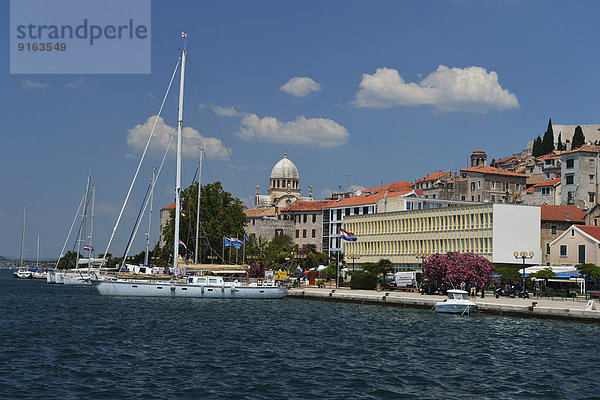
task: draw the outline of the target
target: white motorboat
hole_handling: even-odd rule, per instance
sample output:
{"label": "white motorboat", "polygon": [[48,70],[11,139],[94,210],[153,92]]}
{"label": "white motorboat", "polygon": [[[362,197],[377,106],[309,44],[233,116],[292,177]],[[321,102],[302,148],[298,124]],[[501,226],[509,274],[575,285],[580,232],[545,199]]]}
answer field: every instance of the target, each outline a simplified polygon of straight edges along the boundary
{"label": "white motorboat", "polygon": [[186,278],[172,281],[156,281],[126,279],[106,280],[95,281],[99,293],[103,295],[147,297],[183,297],[206,298],[240,298],[273,299],[282,298],[287,295],[287,288],[282,286],[276,286],[274,282],[265,282],[261,284],[236,281],[225,281],[222,277],[214,276],[191,276]]}
{"label": "white motorboat", "polygon": [[12,273],[15,278],[22,279],[29,279],[33,278],[33,274],[32,271],[29,270],[24,268],[20,268]]}
{"label": "white motorboat", "polygon": [[448,297],[446,300],[436,303],[435,307],[435,311],[439,313],[469,314],[472,310],[476,309],[476,304],[470,300],[469,295],[465,290],[452,289],[447,292]]}

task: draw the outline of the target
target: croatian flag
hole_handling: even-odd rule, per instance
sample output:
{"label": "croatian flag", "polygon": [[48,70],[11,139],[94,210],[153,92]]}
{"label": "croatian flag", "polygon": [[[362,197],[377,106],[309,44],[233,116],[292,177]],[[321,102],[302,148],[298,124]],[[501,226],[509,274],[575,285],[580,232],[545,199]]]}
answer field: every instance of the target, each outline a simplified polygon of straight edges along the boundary
{"label": "croatian flag", "polygon": [[186,33],[182,32],[181,31],[181,36],[182,38],[186,38],[188,35]]}
{"label": "croatian flag", "polygon": [[93,252],[94,250],[92,246],[90,245],[84,245],[83,248],[84,246],[84,250],[90,251]]}
{"label": "croatian flag", "polygon": [[187,251],[187,247],[184,242],[180,239],[179,242],[179,246],[183,246]]}
{"label": "croatian flag", "polygon": [[344,240],[354,242],[358,240],[354,234],[343,229],[340,229],[340,237]]}

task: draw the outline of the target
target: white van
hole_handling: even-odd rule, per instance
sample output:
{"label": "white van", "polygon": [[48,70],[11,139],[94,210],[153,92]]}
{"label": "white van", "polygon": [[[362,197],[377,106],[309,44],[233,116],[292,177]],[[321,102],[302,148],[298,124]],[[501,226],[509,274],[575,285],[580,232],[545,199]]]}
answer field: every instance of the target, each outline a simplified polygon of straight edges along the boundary
{"label": "white van", "polygon": [[395,277],[396,287],[417,287],[417,271],[409,271],[407,272],[396,272]]}

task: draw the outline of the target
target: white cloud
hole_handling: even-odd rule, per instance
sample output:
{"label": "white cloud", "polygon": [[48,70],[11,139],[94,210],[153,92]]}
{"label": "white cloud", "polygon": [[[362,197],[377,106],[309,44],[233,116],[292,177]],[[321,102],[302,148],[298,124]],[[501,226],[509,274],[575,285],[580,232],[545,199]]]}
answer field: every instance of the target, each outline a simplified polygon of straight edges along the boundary
{"label": "white cloud", "polygon": [[293,77],[286,83],[280,87],[280,90],[291,95],[298,97],[303,97],[312,92],[317,91],[321,89],[320,85],[312,79],[307,77]]}
{"label": "white cloud", "polygon": [[236,135],[241,138],[248,141],[262,141],[278,143],[306,145],[323,148],[337,147],[346,143],[350,134],[343,126],[330,119],[318,118],[312,118],[308,119],[303,116],[297,117],[296,121],[286,122],[282,122],[273,117],[267,117],[261,118],[254,114],[249,114],[241,120],[242,127]]}
{"label": "white cloud", "polygon": [[[152,140],[149,148],[160,155],[166,148],[170,140],[171,136],[176,134],[176,128],[170,126],[164,123],[163,118],[153,115],[147,119],[145,123],[137,125],[128,131],[127,142],[130,147],[137,150],[143,150],[156,119],[157,118],[156,126]],[[182,152],[184,156],[198,157],[198,148],[202,147],[208,157],[220,159],[227,159],[229,156],[226,148],[219,139],[203,136],[193,128],[187,127],[182,128]],[[175,149],[176,142],[174,141],[171,148]]]}
{"label": "white cloud", "polygon": [[388,108],[398,105],[408,106],[421,105],[430,105],[441,111],[464,111],[485,113],[490,110],[500,110],[520,107],[516,96],[500,86],[497,73],[493,71],[488,73],[484,68],[473,66],[465,68],[449,68],[439,64],[438,69],[417,83],[404,81],[396,69],[378,68],[374,74],[364,74],[360,83],[360,89],[356,94],[355,103],[356,107],[375,108]]}
{"label": "white cloud", "polygon": [[70,82],[64,85],[69,88],[78,88],[76,89],[88,87],[95,85],[90,81],[82,77],[78,77],[74,82]]}
{"label": "white cloud", "polygon": [[212,109],[216,115],[221,116],[234,117],[238,116],[247,115],[246,114],[239,111],[233,106],[225,107],[217,106],[213,106]]}
{"label": "white cloud", "polygon": [[36,82],[29,80],[25,79],[27,80],[23,80],[21,86],[25,88],[42,89],[48,88],[51,86],[50,85],[46,83],[42,83]]}

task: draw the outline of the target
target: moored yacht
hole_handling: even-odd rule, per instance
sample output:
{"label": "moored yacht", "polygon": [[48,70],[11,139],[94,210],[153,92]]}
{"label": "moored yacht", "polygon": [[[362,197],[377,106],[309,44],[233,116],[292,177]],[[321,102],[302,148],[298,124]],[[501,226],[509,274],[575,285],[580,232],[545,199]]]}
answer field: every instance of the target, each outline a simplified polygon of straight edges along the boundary
{"label": "moored yacht", "polygon": [[469,295],[465,290],[452,289],[447,291],[447,299],[436,303],[435,307],[435,311],[439,313],[448,313],[469,314],[472,310],[476,309],[476,304],[470,300]]}

